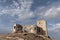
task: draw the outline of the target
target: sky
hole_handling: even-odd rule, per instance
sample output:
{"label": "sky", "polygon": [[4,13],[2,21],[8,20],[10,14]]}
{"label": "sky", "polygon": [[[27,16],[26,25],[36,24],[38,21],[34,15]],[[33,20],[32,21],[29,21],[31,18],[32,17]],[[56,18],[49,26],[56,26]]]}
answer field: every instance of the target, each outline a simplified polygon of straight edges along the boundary
{"label": "sky", "polygon": [[13,24],[15,23],[23,25],[28,25],[37,24],[35,23],[39,20],[46,20],[47,22],[47,26],[49,37],[50,35],[53,39],[58,40],[60,40],[59,36],[60,38],[60,0],[0,0],[0,33],[8,33],[12,32],[13,28]]}

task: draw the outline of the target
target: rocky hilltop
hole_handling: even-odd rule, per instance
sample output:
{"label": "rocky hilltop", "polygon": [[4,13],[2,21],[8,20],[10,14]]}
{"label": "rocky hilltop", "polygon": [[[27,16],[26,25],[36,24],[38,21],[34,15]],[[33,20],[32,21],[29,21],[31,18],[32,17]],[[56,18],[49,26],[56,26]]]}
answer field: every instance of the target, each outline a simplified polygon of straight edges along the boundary
{"label": "rocky hilltop", "polygon": [[0,37],[0,40],[53,40],[49,37],[48,37],[41,35],[30,33],[14,33],[12,34],[8,34]]}
{"label": "rocky hilltop", "polygon": [[45,20],[41,20],[37,21],[37,24],[36,25],[26,26],[25,24],[25,26],[18,24],[14,24],[13,31],[13,33],[1,36],[0,35],[0,40],[52,40],[48,35],[47,29],[46,22]]}

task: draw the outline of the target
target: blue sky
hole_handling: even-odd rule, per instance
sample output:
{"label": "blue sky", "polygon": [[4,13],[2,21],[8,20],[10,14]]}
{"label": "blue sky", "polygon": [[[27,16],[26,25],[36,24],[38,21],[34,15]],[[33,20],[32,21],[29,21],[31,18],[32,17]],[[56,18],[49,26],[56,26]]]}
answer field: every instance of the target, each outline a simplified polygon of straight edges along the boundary
{"label": "blue sky", "polygon": [[16,23],[23,25],[27,25],[36,24],[37,19],[38,20],[41,20],[42,19],[47,21],[47,26],[49,35],[53,38],[55,38],[55,40],[60,40],[59,36],[60,38],[60,31],[59,33],[60,29],[60,0],[0,0],[0,33],[7,33],[12,32],[13,24]]}

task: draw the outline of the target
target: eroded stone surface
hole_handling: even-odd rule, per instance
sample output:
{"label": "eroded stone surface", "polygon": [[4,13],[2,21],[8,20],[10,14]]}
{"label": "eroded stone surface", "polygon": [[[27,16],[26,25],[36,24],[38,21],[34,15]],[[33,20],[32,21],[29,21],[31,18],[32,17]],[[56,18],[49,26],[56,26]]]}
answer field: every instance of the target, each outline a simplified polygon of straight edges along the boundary
{"label": "eroded stone surface", "polygon": [[31,33],[18,33],[14,34],[10,34],[5,37],[1,37],[0,40],[51,40],[51,38],[46,37],[42,35],[39,36],[39,35]]}

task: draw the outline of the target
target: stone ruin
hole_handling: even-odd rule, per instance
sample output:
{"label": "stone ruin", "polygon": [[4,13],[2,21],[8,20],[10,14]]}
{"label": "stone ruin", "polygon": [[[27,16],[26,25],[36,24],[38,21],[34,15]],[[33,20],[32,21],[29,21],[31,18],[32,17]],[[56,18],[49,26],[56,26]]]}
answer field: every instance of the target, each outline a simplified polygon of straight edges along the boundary
{"label": "stone ruin", "polygon": [[18,24],[14,24],[13,31],[13,33],[32,33],[40,35],[48,36],[46,24],[46,21],[44,20],[39,20],[38,22],[37,20],[37,25],[30,25],[32,26],[26,25],[25,26]]}

